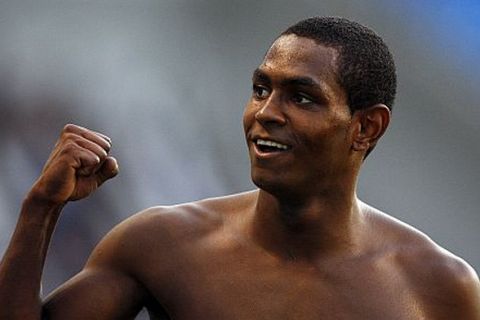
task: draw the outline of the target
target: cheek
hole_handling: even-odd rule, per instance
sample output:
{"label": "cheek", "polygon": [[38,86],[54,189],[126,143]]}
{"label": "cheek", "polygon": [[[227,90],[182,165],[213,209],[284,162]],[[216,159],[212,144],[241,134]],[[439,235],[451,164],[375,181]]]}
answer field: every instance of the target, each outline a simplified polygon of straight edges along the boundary
{"label": "cheek", "polygon": [[335,120],[330,121],[325,121],[314,123],[307,127],[308,129],[300,136],[298,138],[304,145],[307,152],[315,154],[317,159],[320,157],[330,154],[334,154],[341,150],[347,149],[348,138],[348,128],[345,122],[339,122],[335,123]]}

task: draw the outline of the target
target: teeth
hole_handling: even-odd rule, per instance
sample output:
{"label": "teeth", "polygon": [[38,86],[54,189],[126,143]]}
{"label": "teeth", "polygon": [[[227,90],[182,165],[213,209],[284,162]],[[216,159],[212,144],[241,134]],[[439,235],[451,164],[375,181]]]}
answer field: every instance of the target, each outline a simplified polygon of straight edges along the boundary
{"label": "teeth", "polygon": [[274,147],[279,149],[286,150],[289,148],[287,147],[289,146],[285,145],[272,141],[268,140],[258,139],[256,142],[257,145],[261,145],[265,146]]}

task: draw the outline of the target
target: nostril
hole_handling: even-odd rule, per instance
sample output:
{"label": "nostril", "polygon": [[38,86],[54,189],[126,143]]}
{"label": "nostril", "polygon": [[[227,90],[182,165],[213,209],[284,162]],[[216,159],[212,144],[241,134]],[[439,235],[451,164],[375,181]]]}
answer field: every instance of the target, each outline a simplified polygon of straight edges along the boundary
{"label": "nostril", "polygon": [[263,124],[272,124],[283,125],[286,123],[286,119],[284,114],[283,113],[277,106],[272,106],[274,105],[270,104],[262,107],[255,115],[255,119],[259,122]]}

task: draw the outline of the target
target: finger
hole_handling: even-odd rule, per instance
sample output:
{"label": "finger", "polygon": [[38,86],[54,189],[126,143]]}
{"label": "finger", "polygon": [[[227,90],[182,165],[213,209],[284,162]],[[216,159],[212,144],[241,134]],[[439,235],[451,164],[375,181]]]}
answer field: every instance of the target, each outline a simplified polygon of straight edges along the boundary
{"label": "finger", "polygon": [[97,155],[99,159],[98,163],[92,168],[89,168],[85,171],[91,174],[96,173],[103,164],[106,159],[108,155],[108,152],[106,151],[101,147],[97,144],[91,141],[81,137],[78,137],[76,142],[78,145],[80,147],[90,151]]}
{"label": "finger", "polygon": [[80,176],[89,176],[93,174],[98,167],[100,163],[100,158],[96,154],[91,151],[87,149],[82,149],[77,147],[71,154],[75,162],[73,166],[76,170],[76,174]]}
{"label": "finger", "polygon": [[81,136],[101,146],[105,151],[109,152],[112,146],[110,138],[107,137],[96,132],[87,130],[81,133]]}
{"label": "finger", "polygon": [[111,139],[107,136],[103,134],[93,131],[83,127],[71,124],[67,124],[63,130],[63,135],[69,136],[74,135],[78,135],[83,137],[101,146],[104,150],[109,151],[111,147]]}
{"label": "finger", "polygon": [[86,128],[79,126],[82,130],[83,129],[88,132],[92,133],[101,137],[105,140],[111,144],[112,142],[111,138],[108,136],[100,132],[96,131]]}
{"label": "finger", "polygon": [[102,147],[96,143],[93,142],[82,137],[78,137],[76,141],[75,141],[78,145],[80,147],[88,150],[92,152],[97,155],[100,159],[102,163],[106,158],[108,156],[108,152]]}
{"label": "finger", "polygon": [[108,156],[96,173],[97,175],[97,182],[99,186],[105,182],[105,181],[114,177],[119,173],[119,169],[117,161],[114,157]]}
{"label": "finger", "polygon": [[[43,169],[43,173],[47,170],[59,160],[61,161],[68,160],[67,162],[76,169],[80,168],[82,165],[80,158],[83,158],[77,150],[86,149],[92,152],[99,159],[96,165],[106,158],[107,153],[104,149],[90,141],[74,133],[63,134],[62,138],[58,141],[55,147],[51,153]],[[81,160],[88,165],[92,161],[96,161],[95,158],[87,153],[87,158]],[[73,159],[74,163],[70,163]]]}

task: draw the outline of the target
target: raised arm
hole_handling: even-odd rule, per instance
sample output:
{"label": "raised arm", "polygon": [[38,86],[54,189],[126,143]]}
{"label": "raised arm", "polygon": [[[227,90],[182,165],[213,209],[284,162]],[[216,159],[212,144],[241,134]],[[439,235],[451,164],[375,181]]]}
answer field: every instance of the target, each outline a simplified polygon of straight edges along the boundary
{"label": "raised arm", "polygon": [[[107,180],[115,176],[119,172],[116,160],[108,154],[111,147],[111,140],[104,135],[75,125],[66,125],[39,178],[25,197],[14,233],[0,265],[0,319],[42,319],[42,304],[40,296],[40,284],[45,258],[51,237],[63,206],[69,201],[78,200],[88,196]],[[114,291],[120,288],[127,288],[136,286],[133,281],[107,264],[95,263],[95,259],[90,267],[72,280],[70,286],[90,288],[95,283],[102,283],[101,279],[105,280],[106,286],[103,293],[115,297]],[[88,295],[87,290],[78,290],[76,294]],[[61,309],[57,303],[53,314]],[[111,288],[113,282],[118,286]],[[84,307],[92,309],[90,305]],[[82,299],[79,295],[76,299]]]}
{"label": "raised arm", "polygon": [[138,268],[135,264],[139,263],[135,256],[139,249],[136,242],[131,240],[135,237],[135,228],[130,227],[131,223],[127,220],[116,227],[105,237],[95,249],[81,272],[52,292],[46,299],[43,306],[43,319],[67,319],[71,320],[96,319],[133,319],[138,313],[147,299],[147,294],[145,289],[133,276]]}

